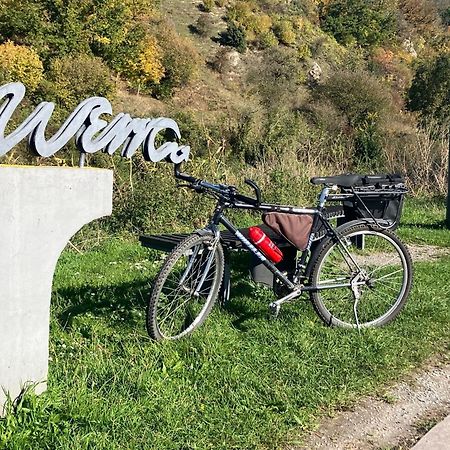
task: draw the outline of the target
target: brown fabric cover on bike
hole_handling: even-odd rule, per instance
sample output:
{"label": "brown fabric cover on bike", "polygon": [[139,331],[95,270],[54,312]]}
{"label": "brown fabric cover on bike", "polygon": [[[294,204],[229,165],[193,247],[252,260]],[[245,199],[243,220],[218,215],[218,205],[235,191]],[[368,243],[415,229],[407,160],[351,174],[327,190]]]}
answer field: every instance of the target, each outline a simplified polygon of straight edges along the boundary
{"label": "brown fabric cover on bike", "polygon": [[313,219],[311,215],[301,214],[303,215],[270,212],[270,213],[263,214],[262,218],[264,223],[282,236],[297,248],[302,251],[306,248],[311,231]]}

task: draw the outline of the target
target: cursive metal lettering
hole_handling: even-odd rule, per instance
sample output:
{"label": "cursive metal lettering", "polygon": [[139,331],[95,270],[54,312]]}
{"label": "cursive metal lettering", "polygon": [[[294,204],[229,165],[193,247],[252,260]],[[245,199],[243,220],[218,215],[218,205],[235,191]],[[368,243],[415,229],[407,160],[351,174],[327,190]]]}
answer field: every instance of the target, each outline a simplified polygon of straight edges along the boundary
{"label": "cursive metal lettering", "polygon": [[100,117],[104,115],[112,115],[112,106],[107,99],[100,97],[92,97],[80,103],[50,140],[45,138],[46,129],[55,107],[52,102],[42,102],[35,109],[12,133],[5,137],[5,129],[14,112],[25,96],[25,86],[20,83],[10,83],[0,87],[0,102],[4,100],[0,107],[0,156],[5,155],[16,145],[28,136],[30,148],[37,154],[44,157],[50,157],[65,146],[74,136],[76,145],[81,153],[94,153],[101,150],[111,155],[121,148],[120,154],[124,157],[131,158],[139,148],[143,147],[143,153],[146,160],[156,162],[167,159],[175,163],[179,163],[188,159],[190,151],[190,146],[181,146],[176,142],[165,142],[156,149],[155,141],[159,132],[163,130],[172,130],[178,139],[182,138],[179,128],[174,120],[162,117],[153,119],[132,118],[129,114],[119,113],[109,123]]}

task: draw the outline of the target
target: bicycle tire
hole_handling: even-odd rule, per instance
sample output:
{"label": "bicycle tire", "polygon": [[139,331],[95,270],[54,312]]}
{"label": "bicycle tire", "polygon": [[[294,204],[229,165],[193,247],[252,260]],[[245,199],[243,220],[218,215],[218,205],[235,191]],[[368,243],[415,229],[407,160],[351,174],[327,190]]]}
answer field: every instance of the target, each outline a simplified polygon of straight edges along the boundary
{"label": "bicycle tire", "polygon": [[[213,234],[201,235],[196,233],[187,237],[177,245],[167,257],[153,284],[147,308],[146,323],[148,334],[154,340],[158,341],[166,339],[178,339],[191,333],[202,324],[208,315],[216,300],[223,277],[224,267],[224,254],[220,242],[216,242],[213,250],[209,248],[215,243]],[[177,277],[176,271],[181,272],[181,276],[173,294],[170,298],[170,277]],[[172,313],[171,321],[174,323],[176,332],[170,334],[170,326],[163,325]],[[175,314],[178,310],[181,314],[176,313],[183,319],[183,312],[185,315],[184,320],[179,329],[175,322]],[[206,274],[203,283],[201,281],[209,258],[211,258],[211,265]],[[200,285],[201,292],[196,292]],[[164,318],[164,311],[169,315]],[[177,304],[180,300],[184,303]],[[193,298],[187,298],[189,294]],[[197,309],[196,313],[193,308]]]}
{"label": "bicycle tire", "polygon": [[[365,272],[368,278],[364,285],[357,287],[361,298],[355,303],[355,296],[350,288],[343,288],[312,291],[310,297],[315,311],[326,325],[350,328],[383,326],[393,320],[400,312],[406,303],[412,284],[413,270],[411,257],[408,250],[398,237],[392,232],[372,224],[359,221],[351,226],[344,226],[342,232],[338,231],[340,238],[346,242],[346,247],[354,259]],[[335,238],[331,237],[322,242],[317,251],[309,282],[311,286],[317,286],[328,283],[350,281],[355,278],[357,270],[350,267],[349,258],[343,256],[344,252]],[[371,245],[378,238],[377,246]],[[392,302],[388,299],[395,296]]]}

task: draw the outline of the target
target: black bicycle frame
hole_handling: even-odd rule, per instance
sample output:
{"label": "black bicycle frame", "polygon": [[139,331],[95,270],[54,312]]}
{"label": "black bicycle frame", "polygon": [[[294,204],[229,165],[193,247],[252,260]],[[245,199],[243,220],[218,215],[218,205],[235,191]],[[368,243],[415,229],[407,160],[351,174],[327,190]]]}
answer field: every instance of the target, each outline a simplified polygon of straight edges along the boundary
{"label": "black bicycle frame", "polygon": [[[210,223],[209,227],[217,236],[218,232],[218,225],[221,224],[237,238],[251,252],[280,280],[290,289],[294,290],[298,287],[290,280],[252,243],[222,214],[227,207],[257,211],[268,212],[280,212],[292,214],[308,214],[314,216],[310,236],[306,248],[302,253],[297,263],[295,274],[295,279],[301,279],[305,274],[308,258],[314,238],[318,230],[323,227],[340,242],[339,237],[322,213],[330,189],[326,187],[322,190],[319,200],[319,204],[317,208],[299,208],[291,206],[263,203],[257,205],[253,205],[242,202],[236,202],[230,205],[226,202],[219,200]],[[330,289],[340,287],[349,287],[350,283],[337,284],[317,287],[309,286],[302,286],[300,290],[307,291]]]}

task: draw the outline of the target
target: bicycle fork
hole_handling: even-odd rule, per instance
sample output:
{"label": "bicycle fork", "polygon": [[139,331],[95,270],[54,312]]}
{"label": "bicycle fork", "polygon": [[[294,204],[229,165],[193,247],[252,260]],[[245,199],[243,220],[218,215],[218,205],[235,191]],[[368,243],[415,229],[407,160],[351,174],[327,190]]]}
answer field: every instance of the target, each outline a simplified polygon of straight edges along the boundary
{"label": "bicycle fork", "polygon": [[198,262],[198,268],[197,270],[203,272],[199,280],[195,279],[196,286],[191,287],[184,285],[185,281],[190,276],[191,272],[195,273],[195,267],[198,257],[202,258],[202,252],[200,252],[200,246],[197,246],[189,257],[189,261],[187,266],[178,283],[178,286],[182,286],[184,290],[190,292],[193,296],[198,297],[200,296],[200,292],[205,282],[207,276],[210,270],[215,255],[217,244],[220,241],[216,237],[212,243],[202,250],[209,252],[205,263]]}

